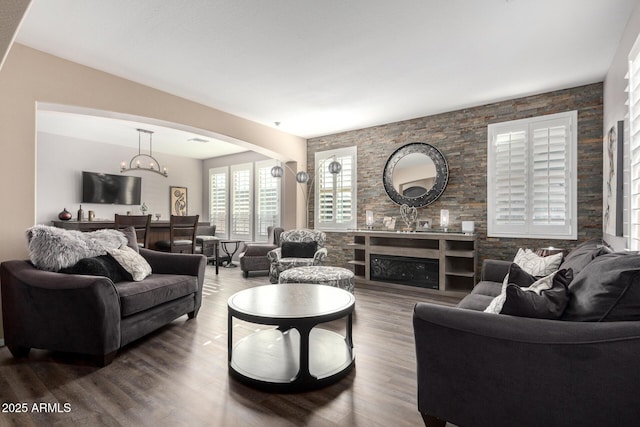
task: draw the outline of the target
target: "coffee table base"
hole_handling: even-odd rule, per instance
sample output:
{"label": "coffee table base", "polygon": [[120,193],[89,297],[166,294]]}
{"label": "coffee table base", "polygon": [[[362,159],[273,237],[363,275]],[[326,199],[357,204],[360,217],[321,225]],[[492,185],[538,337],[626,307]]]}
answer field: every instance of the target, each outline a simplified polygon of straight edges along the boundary
{"label": "coffee table base", "polygon": [[346,376],[355,365],[353,349],[345,337],[338,333],[315,327],[309,332],[309,361],[308,372],[300,368],[300,332],[296,329],[281,330],[276,328],[258,331],[241,340],[234,346],[231,360],[229,364],[229,372],[235,378],[251,386],[269,391],[282,392],[296,392],[324,387],[337,381]]}

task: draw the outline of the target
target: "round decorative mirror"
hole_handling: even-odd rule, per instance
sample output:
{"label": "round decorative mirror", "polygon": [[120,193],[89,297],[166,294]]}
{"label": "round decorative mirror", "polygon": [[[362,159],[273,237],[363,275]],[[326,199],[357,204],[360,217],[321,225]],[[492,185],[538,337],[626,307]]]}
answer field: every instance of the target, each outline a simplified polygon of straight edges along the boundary
{"label": "round decorative mirror", "polygon": [[444,191],[448,181],[449,170],[446,160],[441,152],[432,145],[424,143],[410,143],[396,150],[388,159],[384,169],[383,182],[385,190],[390,198],[397,204],[406,204],[413,207],[423,207],[437,200]]}

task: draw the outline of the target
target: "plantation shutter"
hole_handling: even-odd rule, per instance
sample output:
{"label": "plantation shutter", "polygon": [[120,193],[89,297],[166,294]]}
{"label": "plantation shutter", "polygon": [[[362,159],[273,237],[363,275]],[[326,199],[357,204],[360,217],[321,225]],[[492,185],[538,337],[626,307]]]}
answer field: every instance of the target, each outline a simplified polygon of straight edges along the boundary
{"label": "plantation shutter", "polygon": [[576,121],[577,112],[564,113],[488,125],[488,169],[487,208],[488,216],[487,235],[493,237],[573,238],[577,238],[576,198],[575,194],[576,180],[573,158],[577,149]]}
{"label": "plantation shutter", "polygon": [[527,185],[527,158],[526,141],[527,137],[526,130],[515,130],[497,134],[495,138],[495,165],[494,186],[495,192],[492,197],[494,201],[493,211],[495,216],[495,223],[501,226],[502,231],[514,231],[523,226],[526,220],[527,197],[526,193]]}
{"label": "plantation shutter", "polygon": [[555,233],[565,227],[570,216],[570,169],[567,163],[567,149],[569,138],[569,125],[565,120],[560,119],[535,123],[531,125],[532,143],[532,202],[531,207],[532,231],[537,234]]}
{"label": "plantation shutter", "polygon": [[630,149],[630,158],[629,223],[629,248],[635,251],[640,250],[640,49],[635,45],[630,56],[629,69],[629,87],[628,91],[629,103]]}
{"label": "plantation shutter", "polygon": [[268,161],[256,162],[256,190],[257,197],[255,233],[254,241],[267,241],[268,237],[267,227],[271,226],[277,226],[280,222],[280,180],[271,176],[271,168],[277,165],[276,160],[266,160]]}
{"label": "plantation shutter", "polygon": [[353,180],[353,159],[349,156],[342,156],[335,159],[342,164],[341,172],[335,176],[336,181],[335,190],[336,209],[335,218],[336,223],[341,224],[349,223],[354,219],[353,204],[353,198],[354,190],[352,186]]}
{"label": "plantation shutter", "polygon": [[[318,167],[317,172],[314,209],[315,213],[314,225],[319,229],[327,230],[356,228],[356,183],[357,151],[356,147],[345,148],[315,153],[315,163]],[[336,160],[341,166],[340,172],[336,174],[330,173],[328,169],[329,164]]]}
{"label": "plantation shutter", "polygon": [[252,232],[252,164],[236,165],[231,167],[231,228],[230,239],[251,240]]}
{"label": "plantation shutter", "polygon": [[210,224],[216,226],[216,235],[226,237],[227,235],[227,229],[226,225],[227,219],[227,184],[228,178],[227,167],[223,168],[211,169],[209,174],[210,180]]}

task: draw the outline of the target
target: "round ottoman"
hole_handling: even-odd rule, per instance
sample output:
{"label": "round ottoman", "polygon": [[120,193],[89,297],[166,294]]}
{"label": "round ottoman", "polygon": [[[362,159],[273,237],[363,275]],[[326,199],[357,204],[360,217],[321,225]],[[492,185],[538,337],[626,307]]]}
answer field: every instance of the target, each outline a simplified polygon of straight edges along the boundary
{"label": "round ottoman", "polygon": [[341,267],[321,266],[303,266],[289,269],[280,273],[279,278],[279,283],[315,283],[337,287],[353,293],[354,289],[354,273],[350,270]]}

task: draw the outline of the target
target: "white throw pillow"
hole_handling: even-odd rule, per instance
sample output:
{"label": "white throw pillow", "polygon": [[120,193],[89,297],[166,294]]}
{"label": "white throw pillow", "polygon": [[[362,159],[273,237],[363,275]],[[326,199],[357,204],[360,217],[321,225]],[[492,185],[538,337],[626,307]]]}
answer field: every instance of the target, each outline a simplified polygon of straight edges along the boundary
{"label": "white throw pillow", "polygon": [[524,249],[520,248],[512,261],[522,268],[526,272],[534,276],[540,277],[544,277],[558,270],[562,261],[563,255],[561,252],[556,254],[545,257],[541,257],[529,249]]}
{"label": "white throw pillow", "polygon": [[147,260],[130,247],[124,245],[117,249],[107,249],[107,252],[132,276],[134,281],[141,281],[143,280],[152,273],[152,269]]}

